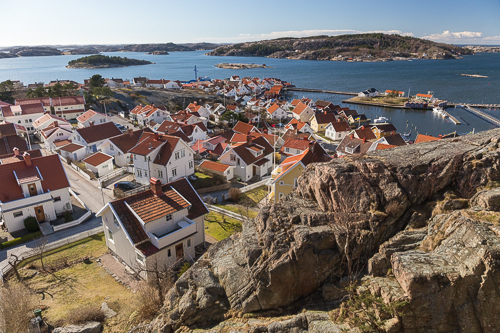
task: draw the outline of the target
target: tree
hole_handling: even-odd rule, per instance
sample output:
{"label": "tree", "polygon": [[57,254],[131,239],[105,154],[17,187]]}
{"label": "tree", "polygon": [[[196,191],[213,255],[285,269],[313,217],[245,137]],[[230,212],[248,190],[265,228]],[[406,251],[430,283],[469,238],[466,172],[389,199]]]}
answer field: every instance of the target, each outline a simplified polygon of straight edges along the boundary
{"label": "tree", "polygon": [[46,251],[47,239],[45,236],[44,236],[37,238],[35,241],[35,252],[40,260],[41,264],[42,270],[45,271],[45,269],[43,261],[43,257]]}
{"label": "tree", "polygon": [[75,95],[76,89],[77,88],[73,83],[69,82],[65,84],[64,83],[63,88],[64,92],[66,96],[70,96]]}
{"label": "tree", "polygon": [[64,90],[62,85],[58,82],[52,87],[53,98],[54,97],[60,97],[64,96]]}
{"label": "tree", "polygon": [[146,273],[147,277],[147,281],[154,287],[157,292],[158,299],[160,304],[164,303],[166,293],[174,283],[175,277],[172,266],[160,261],[155,257],[145,261],[145,265],[138,266],[134,267],[135,274],[134,277],[137,278],[142,275],[140,273]]}
{"label": "tree", "polygon": [[105,79],[100,75],[99,74],[95,74],[90,78],[89,83],[90,89],[103,87],[105,83]]}
{"label": "tree", "polygon": [[109,98],[113,96],[113,94],[112,90],[108,87],[96,87],[91,90],[91,93],[96,101],[97,102],[101,103],[102,106]]}
{"label": "tree", "polygon": [[1,288],[0,289],[0,304],[3,304],[0,308],[0,331],[5,332],[27,332],[30,319],[33,318],[34,300],[33,295],[30,290],[20,283],[10,283]]}
{"label": "tree", "polygon": [[17,265],[22,261],[18,256],[13,253],[11,253],[9,258],[8,263],[12,268],[16,277],[18,280],[18,281],[22,282],[22,278],[19,273]]}

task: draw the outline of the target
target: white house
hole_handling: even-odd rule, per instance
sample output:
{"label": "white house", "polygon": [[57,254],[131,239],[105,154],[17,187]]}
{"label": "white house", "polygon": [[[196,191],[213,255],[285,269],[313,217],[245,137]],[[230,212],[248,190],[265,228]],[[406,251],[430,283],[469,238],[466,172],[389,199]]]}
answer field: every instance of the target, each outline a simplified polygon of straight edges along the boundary
{"label": "white house", "polygon": [[33,126],[35,129],[37,134],[38,132],[51,125],[55,122],[61,127],[64,127],[68,129],[72,129],[72,125],[66,120],[60,117],[47,113],[37,119],[33,122]]}
{"label": "white house", "polygon": [[160,123],[167,120],[172,122],[172,119],[169,112],[168,111],[157,108],[152,108],[146,112],[142,112],[137,115],[137,119],[138,123],[140,123],[145,126],[150,122],[152,121],[156,123]]}
{"label": "white house", "polygon": [[113,137],[106,139],[96,148],[100,151],[104,153],[114,157],[114,162],[117,166],[122,167],[127,166],[125,165],[134,164],[131,155],[128,151],[138,144],[137,143],[149,136],[151,136],[154,134],[143,130],[139,130],[133,131],[132,129],[128,129],[126,133]]}
{"label": "white house", "polygon": [[75,119],[81,115],[85,112],[85,100],[83,96],[66,96],[64,97],[55,97],[51,98],[52,107],[56,115],[68,120]]}
{"label": "white house", "polygon": [[76,129],[69,138],[71,142],[86,146],[87,153],[93,153],[97,151],[97,147],[105,140],[112,137],[123,134],[122,131],[117,128],[115,124],[111,122],[101,124],[97,125],[92,125],[88,127]]}
{"label": "white house", "polygon": [[344,121],[340,121],[338,122],[332,122],[327,125],[325,129],[325,136],[330,139],[336,141],[342,140],[343,138],[351,132],[351,129],[348,123]]}
{"label": "white house", "polygon": [[73,143],[70,143],[63,146],[58,147],[59,151],[59,154],[64,158],[69,159],[72,161],[79,161],[83,159],[85,157],[86,153],[86,146],[81,145]]}
{"label": "white house", "polygon": [[259,178],[266,175],[272,171],[272,158],[273,148],[264,137],[253,138],[249,134],[247,137],[247,142],[242,143],[238,143],[226,148],[225,152],[221,155],[220,159],[221,163],[234,166],[234,176],[239,178],[244,181],[248,181],[255,177]]}
{"label": "white house", "polygon": [[185,141],[176,136],[155,134],[153,136],[149,136],[140,142],[129,151],[133,155],[134,169],[137,183],[148,184],[151,177],[155,177],[164,183],[170,182],[186,176],[194,174],[194,152]]}
{"label": "white house", "polygon": [[55,141],[65,140],[69,138],[73,133],[71,130],[64,127],[59,127],[57,122],[55,122],[51,125],[40,131],[40,136],[45,145],[45,148],[53,152],[57,148],[54,144]]}
{"label": "white house", "polygon": [[26,152],[22,155],[15,151],[17,159],[12,159],[11,163],[0,163],[0,177],[2,185],[0,189],[0,214],[2,222],[7,228],[9,232],[13,232],[24,229],[24,220],[31,215],[40,223],[55,220],[59,214],[72,210],[69,189],[70,185],[58,154],[33,158]]}
{"label": "white house", "polygon": [[358,93],[358,97],[373,97],[378,96],[379,92],[374,88],[370,88],[362,92]]}
{"label": "white house", "polygon": [[[171,265],[180,260],[192,260],[195,256],[195,246],[204,244],[205,238],[204,217],[209,211],[189,182],[184,178],[162,185],[158,179],[152,178],[148,181],[151,185],[151,189],[117,200],[108,203],[95,215],[102,217],[106,241],[109,250],[121,259],[130,267],[138,271],[156,263]],[[143,272],[142,277],[147,279],[149,273]]]}
{"label": "white house", "polygon": [[182,87],[181,83],[179,81],[175,81],[167,80],[166,82],[165,80],[164,88],[167,89],[181,89]]}
{"label": "white house", "polygon": [[78,124],[78,128],[90,127],[90,124],[96,125],[104,123],[109,122],[111,121],[111,117],[108,116],[99,112],[93,110],[89,110],[78,117],[77,118]]}
{"label": "white house", "polygon": [[29,134],[33,134],[35,131],[33,124],[33,122],[42,116],[46,112],[41,104],[26,104],[24,105],[18,105],[4,106],[0,107],[0,121],[4,120],[7,122],[22,126],[26,129]]}
{"label": "white house", "polygon": [[276,120],[282,121],[282,119],[287,119],[287,114],[286,110],[285,110],[278,105],[278,104],[275,103],[266,109],[268,115],[271,119]]}
{"label": "white house", "polygon": [[199,166],[200,168],[205,169],[215,174],[222,176],[226,181],[230,181],[234,176],[234,170],[235,166],[232,166],[227,164],[215,162],[208,160],[203,160],[201,164]]}
{"label": "white house", "polygon": [[199,105],[198,105],[196,101],[194,102],[189,104],[187,108],[186,107],[186,111],[191,112],[197,112],[200,116],[208,119],[211,113],[210,112],[205,106]]}
{"label": "white house", "polygon": [[97,177],[101,177],[113,171],[113,156],[108,155],[101,152],[98,152],[88,157],[83,160],[83,161],[87,169],[95,173]]}

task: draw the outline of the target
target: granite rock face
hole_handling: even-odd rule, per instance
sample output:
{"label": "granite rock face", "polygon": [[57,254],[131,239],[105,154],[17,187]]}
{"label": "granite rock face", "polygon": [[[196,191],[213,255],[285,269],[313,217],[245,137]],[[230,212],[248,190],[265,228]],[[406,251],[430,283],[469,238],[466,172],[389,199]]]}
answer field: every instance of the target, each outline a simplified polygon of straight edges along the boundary
{"label": "granite rock face", "polygon": [[[453,191],[462,198],[471,199],[477,188],[500,180],[500,152],[498,148],[500,129],[474,135],[379,151],[362,157],[338,159],[328,163],[309,165],[298,180],[298,189],[284,200],[263,208],[254,220],[244,223],[242,232],[216,244],[181,277],[167,294],[165,304],[159,316],[150,326],[150,331],[172,332],[184,326],[201,326],[218,323],[232,315],[285,307],[314,292],[333,277],[341,278],[345,273],[346,248],[350,257],[367,264],[374,276],[371,289],[373,293],[382,293],[388,301],[404,297],[409,300],[413,315],[406,315],[402,322],[388,323],[388,331],[421,332],[448,332],[471,328],[470,332],[496,324],[494,315],[487,319],[499,306],[497,262],[497,233],[483,222],[471,219],[457,211],[434,217],[428,227],[404,230],[414,222],[421,208],[444,191]],[[384,282],[384,287],[373,287],[373,281],[383,281],[390,267],[397,281]],[[431,252],[415,250],[430,237],[433,248]],[[494,207],[496,200],[476,199],[479,206],[487,204]]]}

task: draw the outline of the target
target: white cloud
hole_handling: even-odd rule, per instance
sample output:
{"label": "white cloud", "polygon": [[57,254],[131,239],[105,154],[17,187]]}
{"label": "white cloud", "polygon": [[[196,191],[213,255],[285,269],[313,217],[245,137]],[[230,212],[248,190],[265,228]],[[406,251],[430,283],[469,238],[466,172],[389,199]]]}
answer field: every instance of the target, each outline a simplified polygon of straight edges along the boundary
{"label": "white cloud", "polygon": [[436,34],[432,34],[425,36],[420,37],[422,38],[429,39],[434,41],[441,42],[450,42],[454,43],[459,42],[470,42],[479,43],[495,41],[500,41],[500,36],[491,36],[485,37],[482,32],[463,31],[461,32],[451,32],[448,30],[446,30],[442,33]]}
{"label": "white cloud", "polygon": [[383,30],[363,31],[348,29],[340,29],[338,30],[317,30],[285,31],[278,31],[260,34],[240,34],[234,37],[216,38],[218,37],[198,38],[195,40],[200,41],[227,42],[229,43],[234,42],[240,42],[255,41],[287,37],[304,37],[322,35],[334,36],[339,35],[350,34],[373,33],[377,33],[396,34],[404,36],[413,36],[413,33],[407,32],[403,32],[399,30],[391,30],[387,31]]}

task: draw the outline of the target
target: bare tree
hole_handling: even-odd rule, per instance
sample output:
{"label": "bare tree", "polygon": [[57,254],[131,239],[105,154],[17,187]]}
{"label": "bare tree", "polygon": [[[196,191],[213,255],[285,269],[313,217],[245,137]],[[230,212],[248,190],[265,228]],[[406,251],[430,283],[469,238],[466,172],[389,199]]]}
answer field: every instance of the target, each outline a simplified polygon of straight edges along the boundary
{"label": "bare tree", "polygon": [[46,236],[41,236],[35,240],[35,252],[40,261],[41,265],[43,271],[46,271],[44,265],[43,258],[46,251],[47,245],[47,241],[48,243]]}
{"label": "bare tree", "polygon": [[143,265],[136,265],[134,268],[135,273],[134,276],[136,278],[141,277],[141,273],[146,273],[146,280],[156,289],[158,298],[161,304],[163,304],[165,295],[169,288],[173,285],[174,279],[173,265],[169,265],[163,262],[160,262],[157,257],[144,260],[145,264]]}
{"label": "bare tree", "polygon": [[20,257],[16,255],[12,253],[11,252],[9,259],[8,258],[8,263],[12,268],[15,274],[18,281],[22,282],[22,278],[19,273],[17,265],[23,260],[19,258]]}
{"label": "bare tree", "polygon": [[0,331],[7,333],[8,332],[27,332],[29,323],[33,316],[32,310],[34,309],[34,299],[30,290],[20,283],[9,283],[0,288],[0,304],[3,304],[0,308]]}

